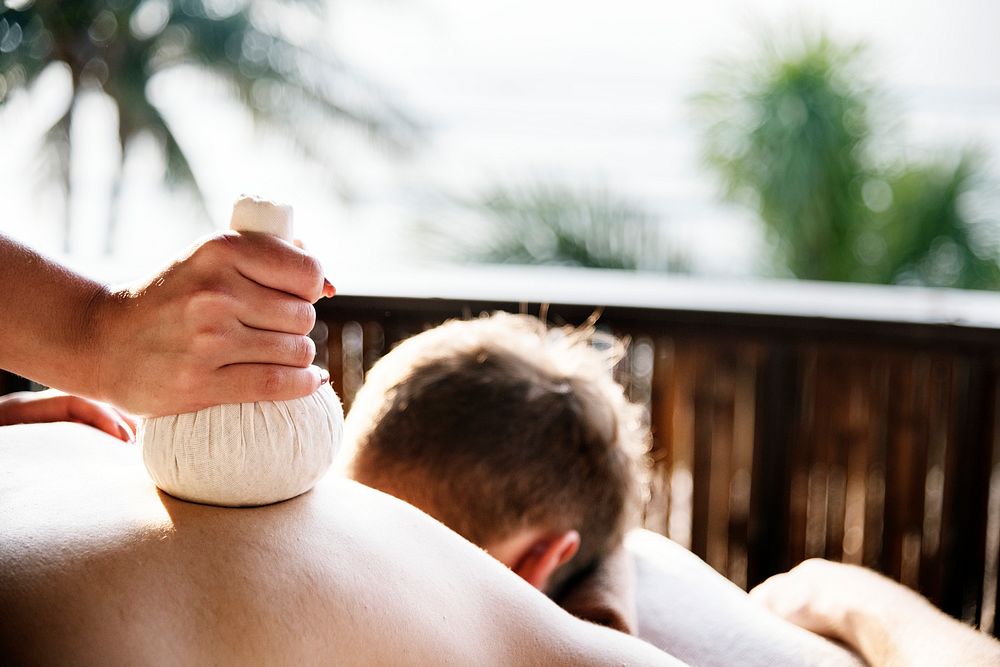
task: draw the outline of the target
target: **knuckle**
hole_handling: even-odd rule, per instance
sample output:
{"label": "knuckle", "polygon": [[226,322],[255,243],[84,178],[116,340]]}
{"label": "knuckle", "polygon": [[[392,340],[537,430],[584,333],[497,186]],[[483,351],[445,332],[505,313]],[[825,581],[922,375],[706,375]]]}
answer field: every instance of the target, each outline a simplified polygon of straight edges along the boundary
{"label": "knuckle", "polygon": [[202,290],[190,296],[185,315],[187,319],[185,329],[190,332],[191,348],[198,352],[214,354],[218,352],[220,346],[228,345],[233,338],[234,327],[237,322],[233,313],[235,308],[233,298],[227,294],[216,290]]}
{"label": "knuckle", "polygon": [[805,576],[812,576],[824,570],[825,561],[819,558],[809,558],[792,569]]}
{"label": "knuckle", "polygon": [[315,311],[310,303],[301,298],[288,295],[282,295],[272,308],[273,313],[282,318],[284,330],[291,334],[305,335],[311,331],[315,318]]}
{"label": "knuckle", "polygon": [[293,317],[296,328],[296,333],[307,334],[314,328],[316,320],[316,310],[311,304],[305,303],[296,306]]}
{"label": "knuckle", "polygon": [[230,233],[220,232],[206,239],[193,253],[193,257],[198,261],[202,262],[207,265],[212,266],[226,262],[231,258],[232,253],[239,243],[239,236]]}
{"label": "knuckle", "polygon": [[191,348],[195,358],[209,364],[213,363],[227,347],[228,344],[227,337],[221,328],[211,327],[205,327],[192,337]]}
{"label": "knuckle", "polygon": [[300,336],[294,338],[287,343],[287,349],[283,351],[289,364],[301,367],[307,366],[311,363],[315,356],[315,345],[311,339],[305,336]]}
{"label": "knuckle", "polygon": [[301,252],[300,257],[301,268],[303,273],[303,284],[308,286],[308,293],[310,301],[318,300],[322,295],[323,288],[324,274],[322,266],[318,259],[311,255]]}
{"label": "knuckle", "polygon": [[314,256],[304,252],[300,256],[303,270],[307,275],[320,281],[322,280],[323,270],[319,260],[314,257]]}
{"label": "knuckle", "polygon": [[303,351],[301,361],[304,363],[300,364],[304,367],[310,365],[316,357],[316,346],[314,341],[308,337],[303,337]]}
{"label": "knuckle", "polygon": [[194,291],[187,297],[186,314],[198,327],[216,322],[219,316],[232,310],[232,298],[223,290],[210,286],[205,286]]}

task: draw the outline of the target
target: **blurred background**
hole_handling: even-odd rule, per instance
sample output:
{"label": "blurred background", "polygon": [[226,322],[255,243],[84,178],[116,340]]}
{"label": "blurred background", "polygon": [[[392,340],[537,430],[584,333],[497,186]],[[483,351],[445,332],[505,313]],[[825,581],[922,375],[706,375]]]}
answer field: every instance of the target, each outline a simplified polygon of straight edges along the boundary
{"label": "blurred background", "polygon": [[988,288],[998,285],[1000,205],[1000,7],[988,0],[870,3],[743,0],[680,8],[648,0],[615,4],[561,0],[547,3],[440,0],[311,1],[167,0],[48,3],[7,0],[0,22],[0,202],[0,229],[106,279],[135,278],[200,235],[226,225],[231,201],[244,190],[291,202],[296,208],[299,232],[346,288],[356,273],[473,262],[576,264],[730,277],[760,276]]}
{"label": "blurred background", "polygon": [[[632,399],[644,406],[653,432],[654,483],[645,523],[688,547],[744,588],[814,555],[871,566],[923,592],[950,614],[997,634],[1000,551],[1000,201],[1000,4],[995,2],[740,0],[699,3],[490,0],[111,0],[64,3],[3,0],[0,25],[0,230],[105,281],[135,280],[176,256],[197,237],[227,226],[232,200],[245,191],[294,204],[298,235],[320,256],[339,293],[318,305],[317,354],[347,407],[372,364],[397,341],[445,319],[498,309],[543,313],[550,321],[578,324],[591,318],[632,343],[617,372]],[[0,375],[0,393],[26,386],[24,380]]]}

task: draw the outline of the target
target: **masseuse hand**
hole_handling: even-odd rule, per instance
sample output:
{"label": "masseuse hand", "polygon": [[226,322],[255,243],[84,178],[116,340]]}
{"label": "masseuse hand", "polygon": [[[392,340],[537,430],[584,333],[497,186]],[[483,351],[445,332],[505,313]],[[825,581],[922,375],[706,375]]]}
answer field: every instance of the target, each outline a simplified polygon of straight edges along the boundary
{"label": "masseuse hand", "polygon": [[34,392],[18,392],[0,397],[0,426],[31,423],[74,422],[91,426],[125,442],[130,442],[134,439],[135,423],[131,417],[106,404],[76,396],[64,394],[52,389],[44,391]]}
{"label": "masseuse hand", "polygon": [[140,287],[102,295],[93,310],[99,337],[97,379],[100,393],[115,403],[145,416],[194,411],[214,404],[267,400],[285,400],[307,395],[329,379],[328,373],[312,365],[316,347],[308,335],[315,322],[313,302],[334,292],[317,261],[303,250],[268,235],[228,232],[209,239]]}
{"label": "masseuse hand", "polygon": [[334,294],[317,261],[303,250],[267,235],[226,233],[205,240],[146,283],[116,292],[74,272],[0,234],[0,367],[69,393],[111,403],[137,415],[162,415],[196,410],[214,404],[274,399],[283,400],[308,395],[329,378],[311,363],[316,349],[307,335],[315,320],[313,301]]}

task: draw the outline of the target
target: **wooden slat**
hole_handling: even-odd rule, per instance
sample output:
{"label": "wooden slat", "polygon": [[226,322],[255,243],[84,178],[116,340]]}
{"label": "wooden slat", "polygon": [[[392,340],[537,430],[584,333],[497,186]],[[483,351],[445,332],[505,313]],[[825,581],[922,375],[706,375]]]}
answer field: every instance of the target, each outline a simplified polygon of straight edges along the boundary
{"label": "wooden slat", "polygon": [[709,529],[709,514],[711,510],[711,480],[713,472],[712,444],[715,437],[714,410],[714,390],[715,369],[714,358],[700,346],[691,350],[698,364],[698,369],[693,381],[691,401],[693,418],[693,464],[691,469],[693,478],[692,503],[691,550],[704,559],[708,555]]}
{"label": "wooden slat", "polygon": [[[327,336],[327,357],[328,367],[331,377],[331,385],[342,401],[344,400],[343,367],[342,332],[343,324],[331,318],[325,321],[328,327]],[[349,408],[349,404],[345,403],[343,407],[346,412]]]}
{"label": "wooden slat", "polygon": [[734,414],[732,356],[727,349],[713,359],[714,370],[709,388],[708,409],[710,413],[704,416],[711,421],[711,440],[699,446],[706,446],[710,454],[707,500],[705,560],[722,574],[729,574],[728,554],[729,550],[730,496],[732,469]]}
{"label": "wooden slat", "polygon": [[768,347],[761,352],[760,370],[757,374],[756,383],[754,445],[750,497],[750,515],[748,519],[747,562],[747,586],[752,587],[771,575],[788,569],[792,565],[789,552],[790,518],[791,455],[797,429],[795,416],[800,412],[801,394],[798,390],[799,359],[791,345],[786,345]]}
{"label": "wooden slat", "polygon": [[673,463],[670,473],[670,510],[667,536],[688,548],[692,548],[694,515],[695,435],[695,420],[694,399],[696,379],[700,370],[697,348],[688,341],[675,347],[674,364],[675,389],[672,421],[671,458]]}
{"label": "wooden slat", "polygon": [[670,338],[663,336],[655,339],[652,378],[650,393],[650,424],[652,439],[650,454],[650,498],[644,514],[644,526],[667,535],[670,512],[670,477],[674,464],[672,453],[673,447],[675,402],[674,359],[674,345]]}
{"label": "wooden slat", "polygon": [[989,466],[984,464],[992,457],[992,421],[988,416],[994,404],[995,379],[992,364],[982,358],[962,359],[957,367],[955,401],[954,438],[949,447],[946,466],[949,470],[946,480],[943,508],[942,557],[947,563],[940,601],[941,606],[946,612],[971,623],[978,622],[984,562],[986,508],[988,503]]}
{"label": "wooden slat", "polygon": [[757,367],[759,360],[758,348],[752,345],[742,345],[737,349],[736,365],[734,369],[733,406],[733,449],[729,492],[728,577],[739,586],[746,588],[748,583],[748,553],[749,519],[751,511],[751,487],[753,475]]}
{"label": "wooden slat", "polygon": [[850,435],[845,454],[844,512],[843,533],[840,547],[843,561],[853,564],[862,564],[867,525],[865,521],[870,455],[874,434],[873,427],[873,416],[874,410],[871,377],[874,371],[873,363],[854,364],[851,373],[852,391],[848,402],[846,420],[847,428]]}

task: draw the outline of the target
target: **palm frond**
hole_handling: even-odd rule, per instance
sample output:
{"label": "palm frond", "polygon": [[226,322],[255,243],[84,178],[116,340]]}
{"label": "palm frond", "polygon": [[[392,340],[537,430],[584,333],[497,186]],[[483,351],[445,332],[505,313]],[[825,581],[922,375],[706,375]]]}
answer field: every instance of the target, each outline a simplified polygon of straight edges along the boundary
{"label": "palm frond", "polygon": [[795,276],[809,279],[887,283],[908,282],[942,286],[991,288],[997,284],[995,250],[977,247],[959,204],[960,195],[972,187],[978,162],[963,156],[951,163],[915,163],[894,155],[887,156],[873,119],[885,95],[865,74],[866,50],[861,46],[840,47],[821,34],[804,39],[798,51],[787,53],[767,42],[756,58],[719,64],[708,89],[692,101],[703,134],[705,163],[719,176],[726,197],[755,209],[774,243],[780,263]]}
{"label": "palm frond", "polygon": [[305,47],[293,43],[281,35],[277,25],[266,31],[249,11],[243,11],[221,20],[209,21],[198,15],[173,13],[167,27],[176,33],[166,33],[168,43],[150,62],[157,71],[180,64],[198,65],[232,84],[239,98],[257,118],[286,130],[296,127],[300,115],[308,115],[313,122],[340,123],[360,128],[373,138],[392,148],[403,148],[415,138],[418,127],[405,113],[387,100],[387,96],[370,83],[355,74],[339,60],[329,48],[315,44]]}
{"label": "palm frond", "polygon": [[0,104],[13,92],[30,85],[49,64],[53,46],[51,34],[45,29],[44,22],[37,9],[32,6],[19,10],[10,9],[0,4]]}
{"label": "palm frond", "polygon": [[578,266],[582,267],[683,272],[687,270],[686,258],[674,249],[662,229],[661,221],[638,205],[605,189],[576,189],[562,185],[542,183],[520,188],[494,187],[475,199],[461,202],[463,210],[480,221],[480,230],[471,237],[460,237],[442,230],[452,241],[454,254],[466,260],[489,263]]}
{"label": "palm frond", "polygon": [[966,153],[956,162],[941,162],[910,166],[892,178],[892,191],[895,204],[887,213],[891,220],[882,224],[890,235],[886,245],[891,257],[890,265],[894,269],[893,282],[966,288],[1000,289],[1000,267],[996,262],[995,248],[985,247],[984,242],[973,235],[972,225],[961,205],[963,195],[974,189],[980,161],[974,153]]}
{"label": "palm frond", "polygon": [[187,186],[204,206],[202,193],[183,148],[148,95],[149,83],[157,74],[178,66],[195,65],[228,84],[232,93],[261,122],[285,135],[308,159],[325,163],[332,153],[321,139],[330,127],[354,127],[385,148],[400,150],[410,145],[420,129],[378,89],[337,58],[330,46],[316,39],[302,39],[286,29],[288,12],[297,12],[296,25],[321,25],[326,5],[318,0],[250,0],[227,7],[205,0],[120,0],[113,2],[82,0],[71,3],[36,3],[21,11],[0,8],[0,104],[10,91],[29,84],[50,62],[63,62],[71,69],[74,92],[81,86],[99,88],[109,95],[119,110],[119,138],[123,151],[135,135],[148,131],[158,138],[165,154],[167,182]]}

